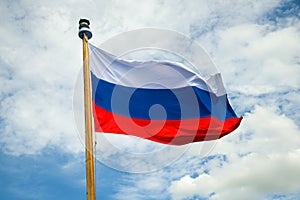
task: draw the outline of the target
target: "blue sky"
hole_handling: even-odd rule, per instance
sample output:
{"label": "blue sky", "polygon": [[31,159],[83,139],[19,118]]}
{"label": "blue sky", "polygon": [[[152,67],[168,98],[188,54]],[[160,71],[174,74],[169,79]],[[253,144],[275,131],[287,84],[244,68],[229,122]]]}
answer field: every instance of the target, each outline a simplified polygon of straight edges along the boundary
{"label": "blue sky", "polygon": [[[0,32],[1,37],[0,58],[0,199],[20,200],[31,199],[85,199],[85,180],[84,149],[75,124],[73,110],[73,96],[76,79],[82,66],[82,45],[77,35],[79,18],[84,17],[90,18],[93,35],[91,42],[96,46],[116,35],[131,30],[148,27],[163,28],[179,32],[191,38],[204,48],[222,74],[231,104],[239,116],[243,115],[244,119],[238,130],[218,141],[208,155],[204,156],[200,152],[204,144],[192,144],[184,154],[169,165],[154,172],[140,173],[131,173],[117,170],[96,160],[96,186],[98,199],[132,200],[141,199],[172,199],[176,200],[207,199],[211,200],[222,199],[299,199],[300,193],[300,91],[300,15],[300,1],[278,0],[252,1],[248,0],[230,1],[210,0],[192,1],[167,1],[161,0],[137,2],[133,1],[48,1],[1,1],[0,10],[3,17]],[[162,146],[152,143],[124,137],[118,138],[111,137],[111,141],[129,151],[151,151]],[[112,156],[118,164],[128,169],[134,164],[126,161],[126,155],[116,155],[109,149],[105,149],[105,156]]]}

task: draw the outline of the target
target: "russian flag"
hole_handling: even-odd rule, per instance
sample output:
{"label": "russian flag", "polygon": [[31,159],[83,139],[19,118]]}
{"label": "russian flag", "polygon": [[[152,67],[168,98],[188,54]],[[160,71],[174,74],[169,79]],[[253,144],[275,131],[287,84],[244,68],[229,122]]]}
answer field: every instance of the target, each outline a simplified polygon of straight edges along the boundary
{"label": "russian flag", "polygon": [[200,74],[179,63],[164,61],[145,61],[145,62],[122,60],[90,44],[89,43],[91,74],[94,126],[96,132],[131,135],[161,143],[176,145],[182,145],[194,142],[213,140],[223,137],[236,129],[243,118],[237,116],[230,105],[219,73],[201,78]]}

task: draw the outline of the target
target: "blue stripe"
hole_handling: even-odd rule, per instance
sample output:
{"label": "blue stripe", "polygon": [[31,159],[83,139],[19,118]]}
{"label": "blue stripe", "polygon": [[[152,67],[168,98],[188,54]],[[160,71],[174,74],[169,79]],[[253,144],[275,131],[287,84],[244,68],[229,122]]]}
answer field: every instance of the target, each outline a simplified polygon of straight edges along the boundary
{"label": "blue stripe", "polygon": [[[229,103],[226,95],[218,97],[215,95],[206,91],[193,86],[173,89],[148,89],[127,87],[119,85],[116,85],[98,78],[91,72],[92,88],[92,93],[93,99],[98,106],[110,112],[128,117],[148,120],[153,119],[162,120],[166,119],[173,120],[188,119],[208,117],[215,117],[222,121],[229,118],[235,118],[237,117]],[[149,111],[152,106],[157,104],[165,108],[165,112],[161,112],[160,108],[154,106],[150,116]]]}

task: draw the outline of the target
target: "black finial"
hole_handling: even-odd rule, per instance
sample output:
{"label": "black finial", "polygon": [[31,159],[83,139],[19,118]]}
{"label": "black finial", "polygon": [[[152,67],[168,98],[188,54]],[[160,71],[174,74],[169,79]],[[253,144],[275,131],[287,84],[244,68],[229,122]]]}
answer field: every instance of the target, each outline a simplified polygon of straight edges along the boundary
{"label": "black finial", "polygon": [[83,39],[83,35],[86,34],[89,40],[92,36],[92,33],[89,26],[90,24],[89,20],[85,19],[80,19],[79,22],[79,29],[78,36],[82,39]]}

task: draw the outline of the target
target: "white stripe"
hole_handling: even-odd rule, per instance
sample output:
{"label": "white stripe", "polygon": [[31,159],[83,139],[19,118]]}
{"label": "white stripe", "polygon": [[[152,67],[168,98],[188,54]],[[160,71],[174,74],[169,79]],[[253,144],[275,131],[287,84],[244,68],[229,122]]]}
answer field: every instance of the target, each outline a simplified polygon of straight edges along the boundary
{"label": "white stripe", "polygon": [[222,82],[221,74],[219,73],[206,77],[202,77],[198,74],[180,63],[165,61],[147,61],[143,62],[137,61],[128,61],[119,59],[115,56],[108,53],[90,44],[89,43],[90,57],[90,64],[92,73],[98,78],[112,83],[129,87],[140,88],[163,89],[171,89],[180,88],[188,86],[194,86],[213,93],[219,96],[226,94],[226,92]]}

